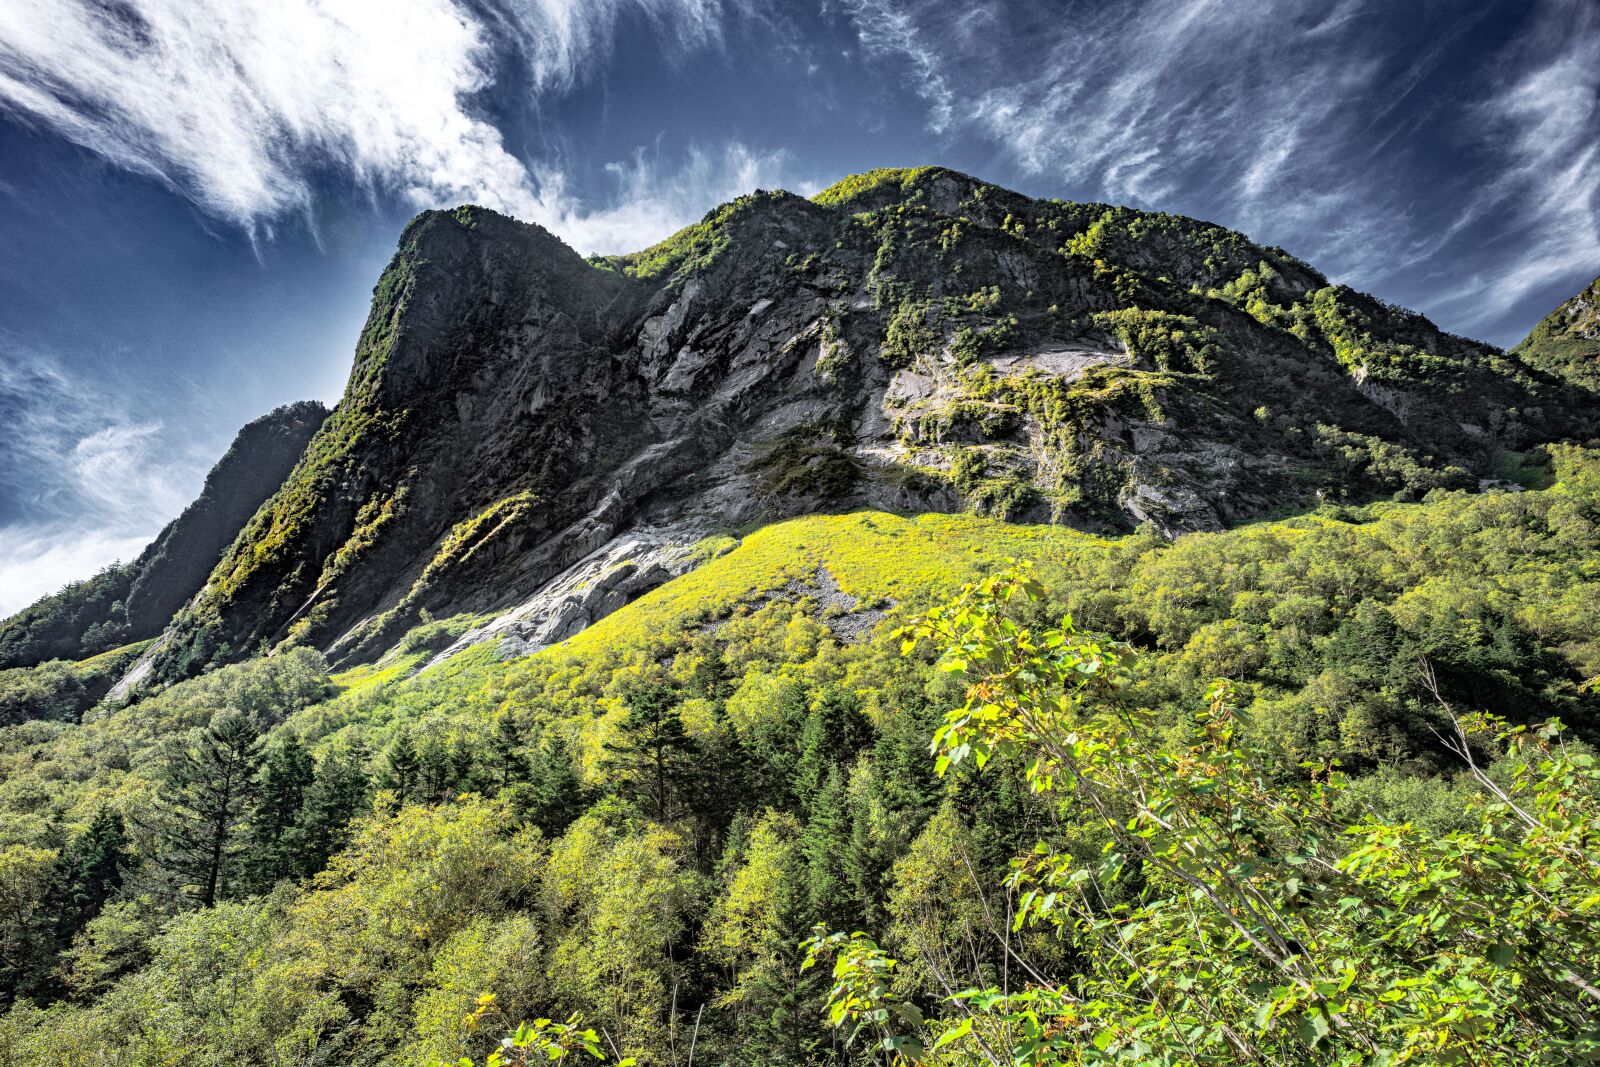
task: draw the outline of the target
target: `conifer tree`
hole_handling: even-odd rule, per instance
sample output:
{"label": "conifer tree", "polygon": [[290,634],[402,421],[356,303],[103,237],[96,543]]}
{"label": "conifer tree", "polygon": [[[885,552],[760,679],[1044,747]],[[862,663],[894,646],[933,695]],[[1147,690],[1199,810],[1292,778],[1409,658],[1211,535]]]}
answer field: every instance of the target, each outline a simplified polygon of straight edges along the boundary
{"label": "conifer tree", "polygon": [[369,783],[365,767],[368,756],[364,746],[344,752],[333,752],[326,755],[317,763],[313,778],[306,790],[295,826],[285,833],[298,866],[295,873],[302,878],[322,870],[332,855],[343,848],[348,838],[348,827],[367,800]]}
{"label": "conifer tree", "polygon": [[829,688],[823,691],[812,706],[801,732],[799,744],[800,754],[795,766],[792,787],[793,795],[804,803],[821,789],[831,767],[851,761],[858,750],[870,737],[871,729],[852,694]]}
{"label": "conifer tree", "polygon": [[821,785],[809,799],[807,815],[801,841],[801,852],[805,862],[809,916],[812,922],[823,921],[835,926],[844,926],[854,917],[845,870],[846,857],[850,847],[851,832],[847,793],[843,769],[835,763],[828,771]]}
{"label": "conifer tree", "polygon": [[547,729],[543,743],[534,749],[526,765],[526,780],[511,787],[512,802],[524,818],[537,826],[549,837],[557,836],[582,814],[589,804],[590,794],[574,769],[570,747],[565,738],[557,729]]}
{"label": "conifer tree", "polygon": [[425,731],[420,742],[416,744],[416,750],[420,794],[426,802],[437,802],[446,798],[455,777],[455,764],[450,745],[436,730]]}
{"label": "conifer tree", "polygon": [[258,777],[256,801],[248,830],[243,864],[245,881],[252,891],[264,892],[282,879],[294,877],[301,868],[296,842],[290,832],[299,820],[306,792],[315,777],[315,760],[299,738],[291,733],[267,752]]}
{"label": "conifer tree", "polygon": [[504,789],[529,780],[529,756],[526,741],[513,715],[504,712],[495,719],[493,732],[489,741],[489,754],[496,787]]}
{"label": "conifer tree", "polygon": [[670,801],[691,772],[689,764],[695,745],[685,731],[678,711],[676,693],[671,687],[660,683],[644,683],[633,688],[627,696],[627,713],[620,725],[619,737],[605,743],[605,767],[621,791],[630,793],[645,803],[654,819],[664,820],[668,817]]}
{"label": "conifer tree", "polygon": [[418,790],[419,778],[419,756],[409,733],[401,733],[389,746],[384,755],[384,765],[381,779],[382,787],[395,793],[400,803],[404,804]]}
{"label": "conifer tree", "polygon": [[121,818],[109,808],[100,808],[87,827],[62,845],[44,877],[43,889],[26,952],[19,952],[9,971],[12,992],[39,1001],[53,999],[61,993],[61,984],[55,973],[60,954],[71,945],[73,939],[121,888],[129,858],[127,835]]}
{"label": "conifer tree", "polygon": [[253,806],[257,788],[256,775],[261,760],[260,741],[253,720],[232,709],[216,712],[208,726],[193,731],[188,738],[165,747],[151,826],[156,838],[156,864],[174,879],[180,891],[193,896],[202,907],[210,907],[229,893],[237,877],[244,824]]}
{"label": "conifer tree", "polygon": [[126,830],[122,818],[108,807],[101,807],[82,832],[71,840],[57,857],[48,907],[52,915],[57,945],[62,948],[91,920],[122,886],[126,868],[130,860]]}

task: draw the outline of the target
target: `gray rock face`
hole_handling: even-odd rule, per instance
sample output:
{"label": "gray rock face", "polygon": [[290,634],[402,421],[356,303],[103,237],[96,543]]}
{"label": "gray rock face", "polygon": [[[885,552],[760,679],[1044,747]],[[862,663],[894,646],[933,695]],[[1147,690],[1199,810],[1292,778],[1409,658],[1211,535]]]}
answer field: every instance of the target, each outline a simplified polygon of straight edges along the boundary
{"label": "gray rock face", "polygon": [[[1148,521],[1169,534],[1214,528],[1316,496],[1393,491],[1375,448],[1434,464],[1464,486],[1498,440],[1532,433],[1495,412],[1557,410],[1531,401],[1524,373],[1495,351],[1441,334],[1425,321],[1335,288],[1291,257],[1194,220],[1028,199],[948,171],[933,170],[808,200],[777,192],[743,199],[651,251],[588,263],[544,230],[477,209],[425,213],[412,223],[378,287],[345,397],[274,498],[243,529],[201,592],[176,618],[149,664],[152,679],[174,678],[251,650],[309,641],[342,663],[375,659],[421,617],[473,612],[495,619],[469,637],[523,650],[552,644],[694,563],[690,547],[704,532],[816,511],[874,507],[906,512],[968,508],[1017,521],[1060,521],[1106,531]],[[1347,333],[1359,329],[1385,371],[1357,384],[1341,361]],[[1406,379],[1404,358],[1425,351],[1432,379]],[[1461,431],[1465,417],[1489,432]]]}
{"label": "gray rock face", "polygon": [[480,627],[475,627],[433,658],[423,669],[437,664],[476,644],[497,642],[503,656],[526,655],[564,640],[647,592],[686,572],[697,562],[693,547],[705,534],[690,527],[635,530],[613,540],[546,583],[538,592]]}

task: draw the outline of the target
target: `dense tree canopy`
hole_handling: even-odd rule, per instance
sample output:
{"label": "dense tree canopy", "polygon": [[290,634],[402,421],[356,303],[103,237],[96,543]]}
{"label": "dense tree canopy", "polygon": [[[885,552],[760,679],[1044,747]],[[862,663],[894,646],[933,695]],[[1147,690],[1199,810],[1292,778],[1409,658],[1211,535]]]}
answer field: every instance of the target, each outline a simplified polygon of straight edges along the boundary
{"label": "dense tree canopy", "polygon": [[[1600,722],[1590,681],[1600,669],[1600,456],[1554,449],[1554,486],[1527,492],[1436,491],[1419,503],[1334,508],[1218,534],[1107,539],[964,518],[813,517],[763,531],[558,648],[505,662],[484,646],[417,675],[427,644],[331,678],[322,658],[302,648],[214,670],[134,704],[0,727],[0,957],[9,1011],[0,1018],[0,1059],[7,1063],[406,1064],[485,1058],[525,1021],[520,1056],[555,1046],[648,1064],[881,1062],[887,1054],[934,1063],[1031,1062],[1580,1062],[1594,1041],[1583,1006],[1594,982],[1594,782],[1587,746]],[[1010,554],[1037,560],[1026,582],[1001,581],[931,619],[907,655],[894,634]],[[828,609],[806,589],[822,566],[857,607]],[[814,942],[815,967],[801,944],[819,924],[846,937]]]}

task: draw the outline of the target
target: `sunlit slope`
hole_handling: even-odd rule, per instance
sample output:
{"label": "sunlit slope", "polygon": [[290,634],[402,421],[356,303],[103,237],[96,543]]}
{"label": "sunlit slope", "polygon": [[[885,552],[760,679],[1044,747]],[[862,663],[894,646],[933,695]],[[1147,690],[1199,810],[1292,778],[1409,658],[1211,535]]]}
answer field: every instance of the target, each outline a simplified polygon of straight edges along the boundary
{"label": "sunlit slope", "polygon": [[1105,540],[1056,526],[1012,524],[971,515],[930,514],[910,517],[867,511],[843,515],[814,515],[764,526],[739,540],[730,537],[707,544],[717,557],[611,615],[542,655],[582,656],[608,646],[636,646],[656,634],[704,624],[794,583],[798,596],[813,592],[820,568],[859,609],[870,609],[911,599],[922,601],[953,593],[961,582],[1001,565],[1007,558],[1049,558],[1106,545]]}

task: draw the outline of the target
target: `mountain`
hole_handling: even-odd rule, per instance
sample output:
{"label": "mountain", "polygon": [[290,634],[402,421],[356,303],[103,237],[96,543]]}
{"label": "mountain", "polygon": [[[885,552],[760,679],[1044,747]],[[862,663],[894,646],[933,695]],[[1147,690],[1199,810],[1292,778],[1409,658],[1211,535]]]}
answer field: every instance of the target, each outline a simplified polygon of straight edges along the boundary
{"label": "mountain", "polygon": [[[737,1064],[1164,1062],[1571,1062],[1597,1040],[1580,963],[1600,956],[1596,892],[1600,719],[1600,447],[1586,447],[1597,405],[1578,364],[1478,345],[1328,280],[1287,254],[1193,219],[1027,199],[949,171],[922,168],[853,177],[813,199],[760,192],[640,254],[583,260],[545,231],[474,208],[420,215],[379,284],[346,396],[206,570],[164,570],[175,615],[157,637],[80,661],[0,670],[0,1063],[174,1062],[386,1065],[558,1059],[580,1044],[607,1062]],[[152,558],[197,555],[174,536]]]}
{"label": "mountain", "polygon": [[1600,277],[1593,283],[1546,316],[1512,352],[1530,365],[1542,368],[1592,391],[1600,391]]}
{"label": "mountain", "polygon": [[[1588,433],[1597,404],[1570,368],[1445,334],[1422,317],[1335,284],[1287,253],[1198,220],[1103,205],[1034,200],[940,167],[854,175],[812,198],[757,191],[640,254],[584,259],[545,230],[473,206],[418,215],[377,285],[346,393],[265,505],[249,514],[204,582],[193,565],[214,541],[180,550],[186,569],[126,583],[140,613],[120,637],[152,634],[163,610],[177,614],[134,675],[167,681],[269,649],[309,643],[343,664],[372,661],[421,620],[470,614],[478,624],[458,644],[490,639],[527,651],[562,639],[697,563],[707,534],[788,516],[868,507],[900,512],[958,511],[1114,533],[1146,522],[1165,535],[1218,528],[1311,505],[1493,484],[1531,444]],[[93,611],[69,615],[50,654],[70,654],[78,619],[101,620]]]}
{"label": "mountain", "polygon": [[693,563],[689,547],[714,530],[823,509],[960,510],[1109,531],[1149,522],[1166,534],[1212,529],[1321,500],[1416,494],[1493,479],[1510,451],[1584,430],[1594,405],[1557,373],[1484,345],[1446,334],[1421,317],[1334,284],[1290,255],[1197,220],[1099,205],[1034,200],[940,167],[856,175],[808,200],[778,191],[745,196],[643,253],[586,261],[545,230],[475,207],[419,215],[378,284],[345,396],[272,501],[253,517],[150,658],[157,677],[175,678],[258,649],[310,642],[346,663],[374,657],[419,619],[467,612],[501,617],[484,632],[534,647],[557,640]]}
{"label": "mountain", "polygon": [[199,496],[132,562],[111,567],[95,577],[72,584],[0,623],[0,668],[24,666],[55,658],[80,659],[157,635],[190,596],[196,592],[245,522],[279,488],[328,413],[318,402],[301,402],[280,408],[244,426],[208,475]]}

